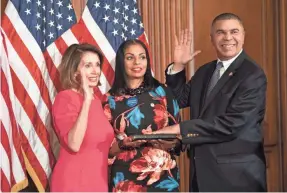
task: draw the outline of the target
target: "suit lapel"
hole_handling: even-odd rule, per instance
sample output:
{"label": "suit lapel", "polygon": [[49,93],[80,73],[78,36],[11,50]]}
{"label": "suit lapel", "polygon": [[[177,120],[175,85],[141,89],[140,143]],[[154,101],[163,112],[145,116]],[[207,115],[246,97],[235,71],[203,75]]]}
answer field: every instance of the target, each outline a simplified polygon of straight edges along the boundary
{"label": "suit lapel", "polygon": [[[240,67],[241,64],[245,58],[245,54],[243,50],[242,52],[234,62],[232,63],[231,64],[221,77],[210,93],[208,97],[206,99],[206,94],[209,82],[210,81],[207,81],[208,83],[205,88],[205,92],[204,96],[205,100],[204,104],[200,112],[200,116],[202,116],[202,115],[209,105],[214,99],[215,97],[222,88],[230,79],[235,73],[238,67]],[[212,70],[211,77],[213,73],[213,71]],[[210,77],[209,78],[210,80]]]}

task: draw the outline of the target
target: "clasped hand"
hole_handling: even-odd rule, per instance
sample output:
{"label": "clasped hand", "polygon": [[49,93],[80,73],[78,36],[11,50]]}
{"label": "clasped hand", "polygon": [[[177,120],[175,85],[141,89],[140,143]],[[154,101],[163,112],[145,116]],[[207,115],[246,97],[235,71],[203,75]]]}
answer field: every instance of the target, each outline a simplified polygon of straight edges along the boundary
{"label": "clasped hand", "polygon": [[124,139],[120,141],[119,142],[119,148],[122,149],[127,149],[139,147],[146,143],[146,140],[139,140],[133,141],[131,137],[124,137]]}
{"label": "clasped hand", "polygon": [[180,144],[180,140],[179,139],[169,140],[164,140],[160,139],[156,140],[148,140],[150,141],[143,140],[139,140],[133,141],[131,137],[125,137],[119,144],[120,149],[128,150],[131,149],[139,147],[144,145],[145,143],[147,146],[151,146],[155,148],[160,149],[167,151],[168,151],[174,148],[179,144]]}

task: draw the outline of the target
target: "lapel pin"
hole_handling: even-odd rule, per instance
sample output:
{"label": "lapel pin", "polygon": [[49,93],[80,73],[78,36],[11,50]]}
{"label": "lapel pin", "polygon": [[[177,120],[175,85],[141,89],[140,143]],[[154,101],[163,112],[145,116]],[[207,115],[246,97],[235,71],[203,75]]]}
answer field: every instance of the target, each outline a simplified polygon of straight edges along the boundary
{"label": "lapel pin", "polygon": [[233,76],[233,72],[231,72],[230,71],[229,76]]}

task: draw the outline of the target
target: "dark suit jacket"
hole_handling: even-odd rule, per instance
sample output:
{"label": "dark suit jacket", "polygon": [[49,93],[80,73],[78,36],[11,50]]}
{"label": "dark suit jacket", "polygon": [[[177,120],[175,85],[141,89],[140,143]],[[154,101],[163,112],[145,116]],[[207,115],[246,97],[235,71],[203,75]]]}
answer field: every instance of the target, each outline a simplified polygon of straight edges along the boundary
{"label": "dark suit jacket", "polygon": [[[181,108],[190,107],[191,120],[180,122],[180,128],[183,138],[183,143],[190,144],[191,148],[190,154],[191,166],[191,181],[193,176],[197,177],[197,182],[199,191],[239,191],[244,192],[267,191],[266,186],[266,167],[263,146],[262,122],[264,117],[265,111],[266,85],[267,85],[266,77],[262,69],[253,61],[243,51],[229,67],[221,77],[208,97],[206,97],[207,86],[215,68],[217,61],[213,61],[200,67],[190,81],[186,83],[185,70],[173,75],[168,75],[166,70],[166,83],[173,91]],[[195,170],[197,174],[193,175]]]}

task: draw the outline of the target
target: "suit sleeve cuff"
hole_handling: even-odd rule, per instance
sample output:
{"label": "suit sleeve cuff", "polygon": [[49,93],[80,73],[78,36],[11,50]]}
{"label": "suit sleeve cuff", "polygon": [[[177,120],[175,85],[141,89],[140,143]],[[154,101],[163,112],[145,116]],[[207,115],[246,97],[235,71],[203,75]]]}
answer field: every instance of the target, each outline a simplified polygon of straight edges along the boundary
{"label": "suit sleeve cuff", "polygon": [[168,66],[167,71],[168,76],[169,75],[173,75],[178,73],[184,70],[178,71],[173,70],[173,68],[174,64],[172,62],[172,64]]}
{"label": "suit sleeve cuff", "polygon": [[192,124],[191,126],[190,121],[184,121],[179,124],[180,128],[180,132],[182,137],[182,143],[185,144],[189,144],[191,143],[190,139],[191,141],[190,133],[192,133]]}
{"label": "suit sleeve cuff", "polygon": [[185,126],[184,121],[180,123],[179,122],[180,132],[183,137],[187,135],[188,132],[186,128],[185,130]]}

